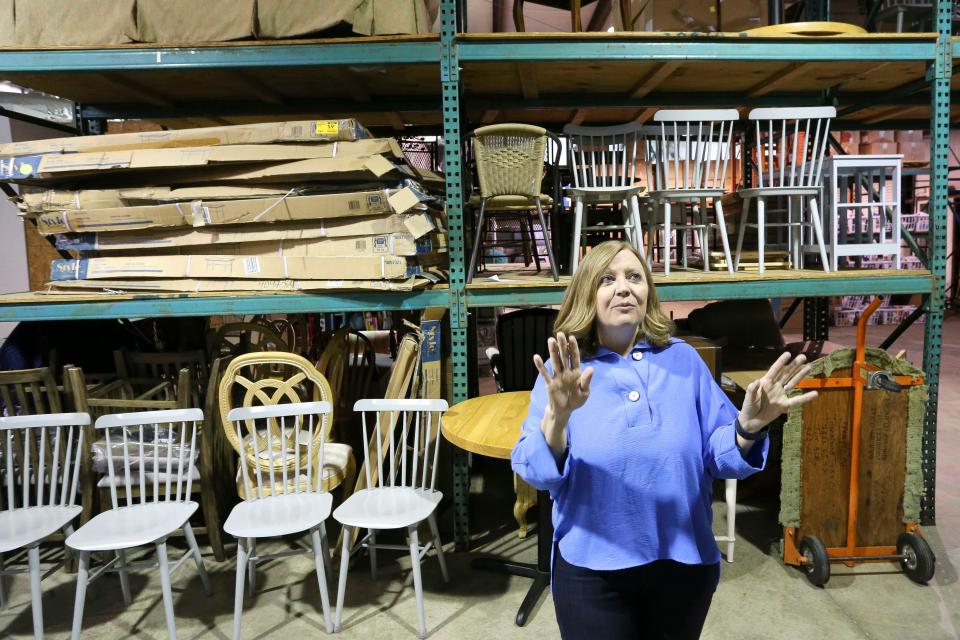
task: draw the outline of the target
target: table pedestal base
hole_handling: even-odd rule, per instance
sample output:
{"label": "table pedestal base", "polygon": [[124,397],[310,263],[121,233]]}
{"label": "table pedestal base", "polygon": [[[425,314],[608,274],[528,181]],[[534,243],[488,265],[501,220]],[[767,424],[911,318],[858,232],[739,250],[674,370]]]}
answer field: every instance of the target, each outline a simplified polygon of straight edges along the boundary
{"label": "table pedestal base", "polygon": [[538,602],[543,592],[550,585],[553,530],[551,513],[552,505],[549,492],[540,490],[537,494],[538,521],[537,532],[537,564],[515,562],[494,558],[475,558],[470,565],[477,569],[512,575],[516,575],[534,579],[520,607],[516,617],[516,626],[525,626],[531,612]]}
{"label": "table pedestal base", "polygon": [[472,561],[471,566],[477,569],[512,575],[521,576],[534,579],[518,610],[515,621],[517,626],[524,626],[528,620],[532,610],[538,602],[544,590],[550,586],[550,571],[540,571],[536,564],[510,562],[493,558],[477,558]]}

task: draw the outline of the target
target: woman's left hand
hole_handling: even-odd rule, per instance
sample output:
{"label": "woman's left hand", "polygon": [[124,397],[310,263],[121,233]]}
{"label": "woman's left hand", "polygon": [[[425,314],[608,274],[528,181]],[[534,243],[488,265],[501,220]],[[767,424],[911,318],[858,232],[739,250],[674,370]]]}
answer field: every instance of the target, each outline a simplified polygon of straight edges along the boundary
{"label": "woman's left hand", "polygon": [[748,385],[745,398],[738,419],[743,429],[752,433],[757,432],[776,418],[788,411],[790,407],[804,404],[816,398],[818,394],[815,390],[789,398],[789,392],[811,371],[803,354],[791,359],[790,353],[783,353],[764,376]]}

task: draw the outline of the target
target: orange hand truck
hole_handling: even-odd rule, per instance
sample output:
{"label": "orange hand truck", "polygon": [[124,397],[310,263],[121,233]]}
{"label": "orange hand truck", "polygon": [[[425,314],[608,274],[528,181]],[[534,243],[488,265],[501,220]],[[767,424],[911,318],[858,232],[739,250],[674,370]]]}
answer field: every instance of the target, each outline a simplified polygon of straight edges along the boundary
{"label": "orange hand truck", "polygon": [[841,562],[850,567],[860,562],[898,561],[908,578],[919,583],[926,583],[934,575],[935,557],[915,521],[905,522],[894,546],[866,546],[858,544],[857,531],[860,504],[861,458],[861,421],[863,417],[864,391],[875,388],[898,393],[904,387],[924,384],[924,377],[919,375],[894,375],[866,362],[866,328],[868,319],[880,305],[880,300],[875,298],[860,316],[857,326],[857,337],[855,355],[849,377],[806,378],[796,386],[801,389],[853,389],[849,490],[847,502],[846,541],[845,546],[827,547],[817,535],[805,534],[802,521],[800,527],[784,527],[783,560],[785,564],[801,567],[812,584],[822,586],[830,579],[830,563]]}

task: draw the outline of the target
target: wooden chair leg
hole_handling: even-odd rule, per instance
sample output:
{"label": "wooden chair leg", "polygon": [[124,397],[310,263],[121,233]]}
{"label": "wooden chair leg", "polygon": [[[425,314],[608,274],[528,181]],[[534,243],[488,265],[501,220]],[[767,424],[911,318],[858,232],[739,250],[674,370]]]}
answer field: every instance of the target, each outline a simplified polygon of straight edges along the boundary
{"label": "wooden chair leg", "polygon": [[525,538],[528,534],[528,525],[526,517],[527,511],[537,503],[537,491],[516,474],[514,474],[514,486],[516,497],[513,512],[519,527],[518,532],[518,537]]}
{"label": "wooden chair leg", "polygon": [[513,13],[515,28],[517,32],[525,32],[525,25],[523,13],[523,4],[524,0],[514,0]]}

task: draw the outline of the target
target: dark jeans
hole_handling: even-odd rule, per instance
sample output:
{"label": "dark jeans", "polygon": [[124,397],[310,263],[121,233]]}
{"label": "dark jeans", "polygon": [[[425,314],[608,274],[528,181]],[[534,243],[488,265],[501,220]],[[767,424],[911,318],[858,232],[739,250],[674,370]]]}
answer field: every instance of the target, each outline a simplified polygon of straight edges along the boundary
{"label": "dark jeans", "polygon": [[552,589],[558,623],[563,640],[625,640],[629,639],[692,640],[699,638],[711,601],[719,580],[720,565],[687,565],[669,560],[662,560],[638,567],[609,571],[597,571],[568,564],[555,546]]}

